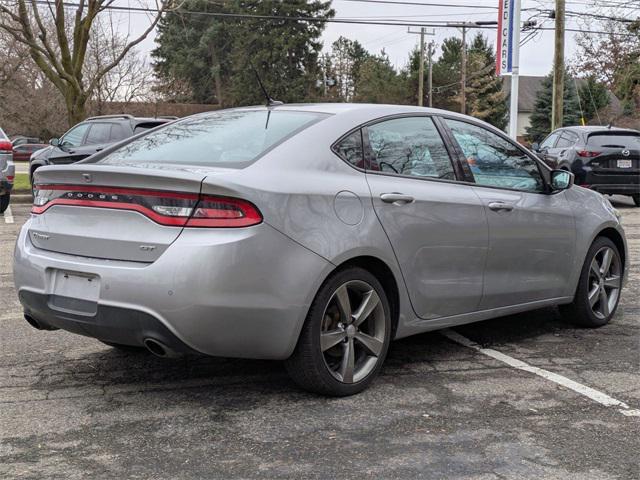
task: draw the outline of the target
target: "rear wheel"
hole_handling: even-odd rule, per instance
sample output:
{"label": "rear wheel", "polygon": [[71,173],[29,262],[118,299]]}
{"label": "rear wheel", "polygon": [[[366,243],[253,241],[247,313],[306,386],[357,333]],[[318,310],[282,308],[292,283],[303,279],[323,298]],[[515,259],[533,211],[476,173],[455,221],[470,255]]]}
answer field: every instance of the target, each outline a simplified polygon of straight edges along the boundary
{"label": "rear wheel", "polygon": [[634,194],[636,195],[632,195],[632,197],[636,207],[640,207],[640,194]]}
{"label": "rear wheel", "polygon": [[608,323],[615,313],[618,305],[622,284],[623,266],[617,247],[610,239],[603,237],[598,237],[594,242],[588,252],[581,274],[574,301],[570,305],[561,306],[562,315],[573,323],[587,327],[599,327]]}
{"label": "rear wheel", "polygon": [[340,396],[352,395],[366,389],[377,375],[387,354],[391,336],[391,323],[389,303],[381,284],[370,272],[358,267],[352,267],[336,273],[325,282],[317,294],[311,306],[294,352],[285,363],[287,370],[294,381],[304,389],[325,395]]}
{"label": "rear wheel", "polygon": [[6,193],[8,194],[1,195],[0,198],[0,214],[4,213],[8,207],[10,202],[10,194]]}

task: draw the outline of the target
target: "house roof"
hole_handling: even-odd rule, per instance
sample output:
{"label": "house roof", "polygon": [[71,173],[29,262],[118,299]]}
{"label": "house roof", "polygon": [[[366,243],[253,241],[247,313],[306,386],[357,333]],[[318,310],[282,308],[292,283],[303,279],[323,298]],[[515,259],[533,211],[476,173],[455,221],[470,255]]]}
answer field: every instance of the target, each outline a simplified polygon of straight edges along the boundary
{"label": "house roof", "polygon": [[[541,89],[543,81],[545,77],[541,76],[526,76],[520,75],[519,80],[518,113],[531,113],[534,109],[537,92]],[[610,102],[609,107],[613,113],[622,111],[620,100],[611,92],[609,92]],[[511,76],[503,76],[503,89],[509,96],[511,89]],[[579,87],[586,82],[586,79],[578,78],[576,81]]]}

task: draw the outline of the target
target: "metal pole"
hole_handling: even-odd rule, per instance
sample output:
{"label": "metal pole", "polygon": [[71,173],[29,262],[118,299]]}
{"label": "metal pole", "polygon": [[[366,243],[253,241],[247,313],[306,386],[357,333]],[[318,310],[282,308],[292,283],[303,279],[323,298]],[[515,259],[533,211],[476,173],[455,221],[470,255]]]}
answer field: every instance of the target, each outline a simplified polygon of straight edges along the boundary
{"label": "metal pole", "polygon": [[461,113],[464,114],[466,113],[466,58],[466,25],[462,25],[462,47],[461,70]]}
{"label": "metal pole", "polygon": [[423,102],[424,92],[423,93],[424,85],[424,37],[425,31],[424,27],[420,29],[420,50],[419,73],[418,98],[418,106],[423,106]]}
{"label": "metal pole", "polygon": [[511,90],[510,97],[510,108],[509,131],[509,135],[512,139],[517,140],[518,130],[518,106],[519,84],[519,51],[520,47],[521,13],[521,0],[515,0],[514,5],[514,16],[512,54]]}
{"label": "metal pole", "polygon": [[428,45],[428,106],[433,108],[433,81],[432,83],[433,63],[432,59],[433,53],[434,42],[430,42]]}
{"label": "metal pole", "polygon": [[556,0],[555,25],[555,50],[554,55],[553,78],[552,108],[551,129],[552,131],[563,126],[563,105],[564,83],[564,48],[565,26],[565,0]]}

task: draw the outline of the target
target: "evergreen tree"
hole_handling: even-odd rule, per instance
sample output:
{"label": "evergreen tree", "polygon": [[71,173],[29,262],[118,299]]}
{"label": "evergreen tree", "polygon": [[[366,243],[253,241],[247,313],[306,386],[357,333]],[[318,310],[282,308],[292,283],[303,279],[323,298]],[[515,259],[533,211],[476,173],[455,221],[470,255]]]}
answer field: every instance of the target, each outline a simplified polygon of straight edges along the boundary
{"label": "evergreen tree", "polygon": [[226,106],[262,103],[264,98],[257,84],[251,64],[258,70],[265,86],[273,98],[285,101],[303,101],[307,98],[317,96],[318,56],[321,46],[319,39],[324,27],[322,22],[252,19],[224,19],[203,15],[180,15],[180,10],[232,13],[248,13],[258,15],[331,18],[334,14],[329,1],[279,0],[230,0],[226,2],[214,3],[207,0],[186,0],[178,10],[169,12],[162,18],[157,39],[158,46],[153,53],[155,70],[160,80],[170,87],[174,84],[182,85],[186,97],[195,102],[218,102]]}
{"label": "evergreen tree", "polygon": [[332,45],[331,57],[336,83],[337,98],[342,101],[350,101],[356,95],[355,87],[358,82],[360,68],[364,62],[370,55],[358,41],[349,40],[341,35]]}
{"label": "evergreen tree", "polygon": [[398,74],[391,64],[388,56],[383,50],[380,55],[370,56],[364,61],[360,67],[358,80],[355,87],[356,93],[355,101],[367,103],[379,103],[402,104],[406,98],[407,84],[406,79],[402,74]]}
{"label": "evergreen tree", "polygon": [[[530,118],[530,125],[526,129],[529,140],[533,142],[539,142],[550,133],[551,129],[552,97],[553,75],[551,72],[543,81],[540,89],[537,93],[533,112]],[[580,111],[578,103],[578,96],[576,91],[574,82],[567,71],[565,71],[564,89],[563,96],[563,126],[580,125]]]}
{"label": "evergreen tree", "polygon": [[508,121],[508,114],[507,99],[502,87],[502,81],[495,73],[495,58],[492,47],[488,43],[486,38],[481,34],[476,34],[468,51],[468,75],[466,97],[468,114],[491,124],[500,129],[504,129]]}
{"label": "evergreen tree", "polygon": [[585,121],[591,120],[597,116],[597,112],[608,105],[610,102],[609,93],[605,85],[597,80],[594,76],[590,76],[578,87],[578,92],[580,103]]}
{"label": "evergreen tree", "polygon": [[433,103],[433,107],[454,111],[460,111],[461,72],[462,48],[462,40],[456,37],[451,37],[444,40],[441,48],[442,52],[440,56],[433,66],[433,90],[434,94]]}

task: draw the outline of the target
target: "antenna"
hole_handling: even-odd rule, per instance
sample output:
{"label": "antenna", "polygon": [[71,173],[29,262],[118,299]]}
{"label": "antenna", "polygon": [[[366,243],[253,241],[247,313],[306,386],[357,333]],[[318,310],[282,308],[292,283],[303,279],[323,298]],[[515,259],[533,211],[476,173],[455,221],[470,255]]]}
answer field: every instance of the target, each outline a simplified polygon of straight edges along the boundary
{"label": "antenna", "polygon": [[251,61],[249,61],[249,65],[250,65],[255,75],[259,85],[266,99],[266,106],[268,107],[272,106],[283,105],[283,101],[274,100],[269,94],[263,84],[257,70],[256,69]]}

